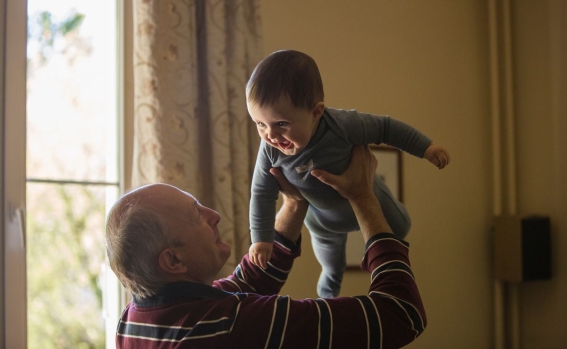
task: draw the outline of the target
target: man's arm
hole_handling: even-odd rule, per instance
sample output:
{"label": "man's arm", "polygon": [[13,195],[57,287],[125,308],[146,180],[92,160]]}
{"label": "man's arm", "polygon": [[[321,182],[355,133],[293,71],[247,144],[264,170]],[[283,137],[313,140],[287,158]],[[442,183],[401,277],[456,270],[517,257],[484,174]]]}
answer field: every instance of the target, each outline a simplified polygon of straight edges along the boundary
{"label": "man's arm", "polygon": [[[373,346],[379,341],[384,348],[402,346],[412,341],[423,332],[427,323],[425,311],[410,264],[408,254],[408,243],[395,237],[382,212],[379,202],[372,192],[372,184],[377,162],[367,146],[354,146],[350,167],[340,176],[333,175],[323,170],[315,170],[311,173],[323,182],[331,186],[349,201],[358,220],[367,250],[362,263],[362,269],[371,274],[371,284],[366,302],[364,296],[357,296],[363,311],[364,322],[354,316],[360,309],[347,298],[331,299],[327,301],[332,320],[340,318],[350,312],[351,324],[345,323],[346,328],[339,330],[340,326],[334,326],[329,335],[330,340],[341,337],[351,331],[360,331],[364,333],[364,328],[356,327],[366,325],[368,329],[365,340],[356,341],[363,347],[366,343]],[[350,347],[357,347],[353,342]]]}
{"label": "man's arm", "polygon": [[283,197],[283,202],[282,206],[276,215],[275,230],[283,236],[295,243],[299,239],[305,217],[309,204],[303,197],[297,189],[287,181],[280,169],[273,168],[269,171],[274,177],[278,183]]}
{"label": "man's arm", "polygon": [[[238,313],[225,347],[240,348],[246,346],[262,347],[303,348],[335,347],[340,348],[399,348],[409,343],[422,333],[426,325],[425,313],[409,262],[408,253],[408,243],[395,237],[382,214],[378,201],[371,197],[370,179],[374,172],[375,161],[367,147],[355,147],[349,168],[343,175],[329,177],[326,172],[314,171],[313,175],[332,186],[350,201],[357,216],[367,248],[361,268],[369,273],[371,282],[368,294],[354,297],[293,300],[286,296],[273,296],[249,295],[238,300]],[[292,226],[297,222],[292,218],[290,222]],[[252,346],[250,332],[254,333]]]}
{"label": "man's arm", "polygon": [[283,203],[276,216],[274,228],[276,232],[272,257],[269,262],[266,269],[262,269],[251,263],[248,254],[244,256],[241,262],[229,277],[214,282],[214,286],[232,292],[251,292],[266,295],[279,293],[285,282],[293,264],[294,259],[300,255],[300,237],[304,219],[309,205],[297,189],[288,182],[279,169],[273,168],[269,171],[278,182],[283,198]]}

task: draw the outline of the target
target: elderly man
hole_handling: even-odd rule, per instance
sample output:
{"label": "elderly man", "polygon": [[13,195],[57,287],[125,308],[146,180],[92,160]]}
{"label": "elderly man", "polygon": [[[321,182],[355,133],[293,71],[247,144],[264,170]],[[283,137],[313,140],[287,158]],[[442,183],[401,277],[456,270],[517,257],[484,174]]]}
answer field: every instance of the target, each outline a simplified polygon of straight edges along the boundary
{"label": "elderly man", "polygon": [[190,194],[165,184],[148,185],[131,192],[119,199],[109,214],[107,228],[107,251],[112,268],[122,283],[133,294],[133,300],[124,310],[117,329],[116,342],[118,348],[399,348],[414,340],[426,327],[425,313],[408,259],[408,244],[394,236],[372,191],[373,176],[377,162],[366,146],[354,148],[350,166],[344,174],[336,176],[321,170],[313,170],[312,175],[335,189],[351,203],[367,246],[361,268],[370,274],[371,283],[368,295],[327,299],[294,300],[278,294],[300,252],[300,231],[308,204],[276,169],[271,170],[282,188],[284,203],[277,216],[275,226],[277,234],[273,253],[266,269],[257,267],[245,256],[232,275],[218,281],[214,278],[230,255],[230,247],[220,238],[217,226],[221,216],[213,210],[203,206]]}

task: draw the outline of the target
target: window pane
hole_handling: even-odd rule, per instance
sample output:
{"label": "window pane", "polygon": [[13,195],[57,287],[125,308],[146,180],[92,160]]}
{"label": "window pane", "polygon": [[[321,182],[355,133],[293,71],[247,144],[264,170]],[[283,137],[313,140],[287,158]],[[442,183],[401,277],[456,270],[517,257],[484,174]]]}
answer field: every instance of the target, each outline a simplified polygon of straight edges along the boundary
{"label": "window pane", "polygon": [[116,145],[116,71],[117,67],[116,40],[116,1],[68,0],[49,1],[39,0],[28,0],[28,46],[27,121],[28,128],[27,145],[27,178],[86,180],[117,182],[115,170],[107,177],[107,163],[117,158],[107,159],[107,153],[112,153]]}
{"label": "window pane", "polygon": [[[117,47],[116,0],[60,0],[54,1],[28,0],[27,161],[27,179],[42,180],[118,183],[118,176]],[[112,289],[112,276],[105,265],[104,231],[106,211],[118,196],[118,185],[103,185],[49,184],[30,181],[27,185],[27,250],[28,348],[105,348],[105,317],[115,328],[116,294],[110,294],[105,290]]]}
{"label": "window pane", "polygon": [[28,298],[28,348],[104,348],[105,338],[102,310],[102,281],[100,277],[101,269],[105,260],[104,247],[105,201],[108,196],[116,197],[117,191],[116,187],[42,184],[27,183],[27,228]]}

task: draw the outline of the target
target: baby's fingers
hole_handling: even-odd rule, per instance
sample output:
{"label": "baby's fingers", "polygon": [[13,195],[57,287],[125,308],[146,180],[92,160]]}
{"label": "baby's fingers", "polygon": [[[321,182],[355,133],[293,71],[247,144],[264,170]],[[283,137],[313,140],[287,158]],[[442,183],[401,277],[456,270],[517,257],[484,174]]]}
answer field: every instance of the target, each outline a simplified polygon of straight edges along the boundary
{"label": "baby's fingers", "polygon": [[267,269],[267,258],[266,253],[262,253],[258,255],[258,264],[255,264],[258,266],[262,268],[263,269]]}
{"label": "baby's fingers", "polygon": [[441,153],[435,157],[438,162],[437,168],[442,169],[446,166],[446,156],[445,158],[444,154]]}
{"label": "baby's fingers", "polygon": [[441,167],[441,162],[437,155],[434,156],[429,159],[429,160],[432,164],[439,168],[441,168],[440,165]]}
{"label": "baby's fingers", "polygon": [[257,266],[258,266],[257,257],[256,259],[256,254],[251,252],[249,254],[249,259],[251,262],[253,264]]}
{"label": "baby's fingers", "polygon": [[436,156],[439,162],[439,169],[443,169],[446,165],[448,165],[450,161],[449,154],[445,151],[440,151]]}

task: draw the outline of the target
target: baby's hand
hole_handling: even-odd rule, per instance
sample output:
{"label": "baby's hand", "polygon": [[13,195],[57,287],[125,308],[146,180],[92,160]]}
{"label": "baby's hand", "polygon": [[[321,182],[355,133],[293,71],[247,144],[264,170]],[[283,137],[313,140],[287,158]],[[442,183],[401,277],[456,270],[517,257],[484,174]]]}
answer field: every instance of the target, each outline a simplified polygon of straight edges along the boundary
{"label": "baby's hand", "polygon": [[432,144],[425,150],[424,158],[425,158],[440,169],[443,169],[447,165],[448,165],[450,161],[450,157],[446,149],[440,146]]}
{"label": "baby's hand", "polygon": [[268,268],[267,267],[267,263],[271,257],[273,247],[273,243],[265,242],[258,242],[254,243],[250,246],[249,253],[249,257],[251,262],[255,265],[264,269]]}

